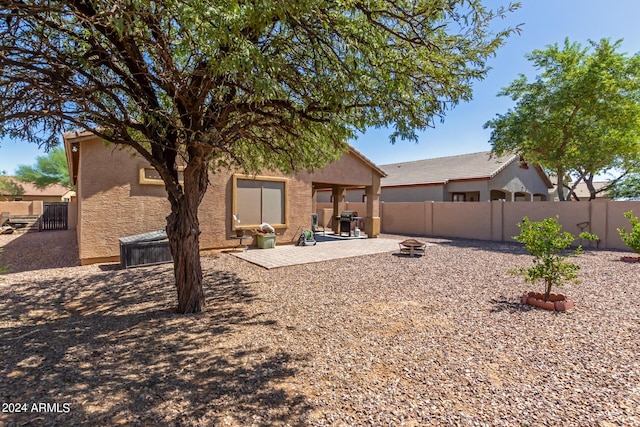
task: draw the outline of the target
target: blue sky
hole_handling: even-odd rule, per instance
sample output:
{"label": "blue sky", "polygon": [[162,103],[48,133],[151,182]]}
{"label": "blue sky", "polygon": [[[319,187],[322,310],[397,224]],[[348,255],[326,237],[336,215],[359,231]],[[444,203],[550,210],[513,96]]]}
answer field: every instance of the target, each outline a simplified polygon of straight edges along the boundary
{"label": "blue sky", "polygon": [[[376,164],[384,164],[490,150],[489,131],[482,126],[496,114],[506,112],[513,104],[509,98],[496,97],[497,91],[511,83],[521,72],[532,78],[536,72],[523,55],[535,49],[541,49],[550,44],[563,43],[565,38],[587,45],[589,39],[596,40],[607,37],[613,41],[623,38],[622,51],[631,54],[640,52],[640,0],[521,0],[522,7],[506,19],[496,23],[498,27],[513,26],[522,23],[522,33],[509,38],[506,43],[489,62],[492,69],[485,80],[474,83],[474,100],[461,104],[448,112],[444,123],[436,122],[436,127],[420,133],[418,144],[411,141],[401,141],[391,146],[388,137],[390,131],[383,129],[371,129],[351,144]],[[34,164],[35,157],[44,153],[34,145],[2,140],[0,144],[0,171],[6,170],[10,175],[18,164]],[[507,1],[485,0],[489,8]]]}

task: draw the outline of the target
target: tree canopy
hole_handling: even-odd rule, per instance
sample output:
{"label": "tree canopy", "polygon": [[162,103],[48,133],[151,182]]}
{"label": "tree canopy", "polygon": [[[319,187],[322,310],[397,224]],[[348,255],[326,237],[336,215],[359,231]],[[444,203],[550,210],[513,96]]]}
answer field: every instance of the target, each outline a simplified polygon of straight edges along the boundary
{"label": "tree canopy", "polygon": [[[517,103],[514,108],[486,123],[484,127],[492,129],[490,141],[496,154],[512,151],[554,172],[557,176],[559,189],[563,189],[565,175],[570,174],[575,184],[584,180],[591,192],[591,198],[595,198],[594,176],[611,171],[620,171],[619,177],[636,168],[640,159],[640,54],[629,56],[618,51],[622,41],[610,42],[607,38],[590,44],[590,49],[566,40],[562,46],[555,44],[543,50],[535,50],[526,56],[540,72],[531,82],[522,74],[497,95],[510,97]],[[559,190],[559,197],[563,200],[563,192]]]}
{"label": "tree canopy", "polygon": [[[24,194],[24,190],[22,186],[18,183],[11,179],[5,176],[0,176],[0,196],[20,196]],[[5,173],[4,171],[0,171],[0,175],[4,175]]]}
{"label": "tree canopy", "polygon": [[39,188],[44,188],[53,184],[59,184],[67,188],[71,188],[69,173],[65,151],[63,147],[55,147],[49,151],[48,155],[37,156],[34,166],[23,165],[19,165],[16,171],[16,176],[19,181],[32,183]]}
{"label": "tree canopy", "polygon": [[626,176],[609,189],[608,188],[607,195],[610,197],[616,199],[633,199],[640,200],[640,173],[635,173]]}
{"label": "tree canopy", "polygon": [[[516,3],[497,9],[486,8],[480,0],[405,0],[242,2],[222,0],[80,0],[67,2],[46,0],[14,1],[0,0],[0,134],[54,146],[61,131],[80,128],[93,132],[109,143],[131,147],[157,169],[165,184],[172,211],[167,220],[181,313],[199,311],[204,304],[198,248],[197,208],[207,188],[209,169],[228,167],[254,172],[264,168],[286,171],[317,168],[338,158],[347,147],[346,141],[368,127],[390,126],[394,131],[392,138],[416,139],[416,131],[431,126],[455,104],[471,99],[473,82],[484,77],[488,70],[486,62],[516,28],[493,32],[491,23],[520,6]],[[185,163],[183,186],[178,179],[178,163]]]}

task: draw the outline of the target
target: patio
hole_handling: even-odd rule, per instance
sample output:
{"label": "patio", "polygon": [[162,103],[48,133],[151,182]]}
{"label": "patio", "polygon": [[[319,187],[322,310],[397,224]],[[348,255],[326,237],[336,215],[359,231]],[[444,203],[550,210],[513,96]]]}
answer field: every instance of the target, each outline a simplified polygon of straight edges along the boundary
{"label": "patio", "polygon": [[244,252],[231,252],[234,256],[267,269],[339,259],[394,251],[398,252],[398,244],[399,240],[387,238],[377,238],[373,239],[361,238],[341,238],[337,236],[316,234],[317,245],[311,246],[280,245],[270,249],[262,249],[250,248]]}

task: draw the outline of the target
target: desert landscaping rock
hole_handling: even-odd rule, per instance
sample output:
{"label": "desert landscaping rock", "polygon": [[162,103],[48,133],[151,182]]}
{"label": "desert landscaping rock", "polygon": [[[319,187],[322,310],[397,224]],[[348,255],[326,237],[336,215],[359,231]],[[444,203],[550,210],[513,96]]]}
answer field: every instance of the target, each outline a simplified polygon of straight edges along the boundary
{"label": "desert landscaping rock", "polygon": [[[30,245],[42,251],[42,242],[21,240],[14,235],[0,236],[0,264],[10,263],[13,271],[0,277],[0,395],[5,403],[69,403],[69,412],[28,413],[0,413],[0,425],[260,426],[275,425],[344,426],[431,426],[450,425],[473,426],[640,426],[640,309],[636,300],[640,292],[640,264],[620,262],[621,251],[588,251],[572,260],[581,266],[582,284],[556,289],[570,295],[576,306],[559,314],[520,304],[522,293],[535,287],[506,272],[532,261],[520,245],[479,241],[417,238],[428,243],[424,256],[411,258],[388,253],[266,270],[224,253],[203,257],[208,306],[203,314],[182,316],[173,313],[176,301],[171,265],[122,270],[113,264],[74,266],[74,247],[58,243],[73,232],[59,232],[57,241],[48,232],[34,234],[57,242],[56,255],[44,252],[40,267],[33,253],[15,254]],[[383,236],[403,240],[408,236]]]}

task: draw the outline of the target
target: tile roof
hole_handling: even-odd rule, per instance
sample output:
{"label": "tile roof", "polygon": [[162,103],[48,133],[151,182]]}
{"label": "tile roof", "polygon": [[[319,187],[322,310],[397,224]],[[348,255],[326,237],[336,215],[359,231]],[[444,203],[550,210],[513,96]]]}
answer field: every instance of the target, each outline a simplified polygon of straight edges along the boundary
{"label": "tile roof", "polygon": [[24,191],[24,196],[35,196],[50,197],[52,196],[61,197],[71,190],[58,184],[54,184],[50,185],[43,189],[37,188],[34,184],[18,181],[15,177],[7,176],[6,178],[16,183],[22,187]]}
{"label": "tile roof", "polygon": [[382,179],[382,186],[391,186],[444,183],[455,180],[476,179],[491,179],[511,163],[519,159],[517,155],[511,154],[498,157],[487,151],[453,156],[382,165],[379,166],[387,173],[387,177]]}
{"label": "tile roof", "polygon": [[[588,200],[590,196],[590,192],[585,182],[580,182],[582,183],[577,184],[576,188],[574,191],[576,195],[582,200]],[[599,190],[611,184],[607,181],[593,181],[594,189]],[[605,192],[600,192],[602,193],[598,193],[597,197],[607,197]]]}

